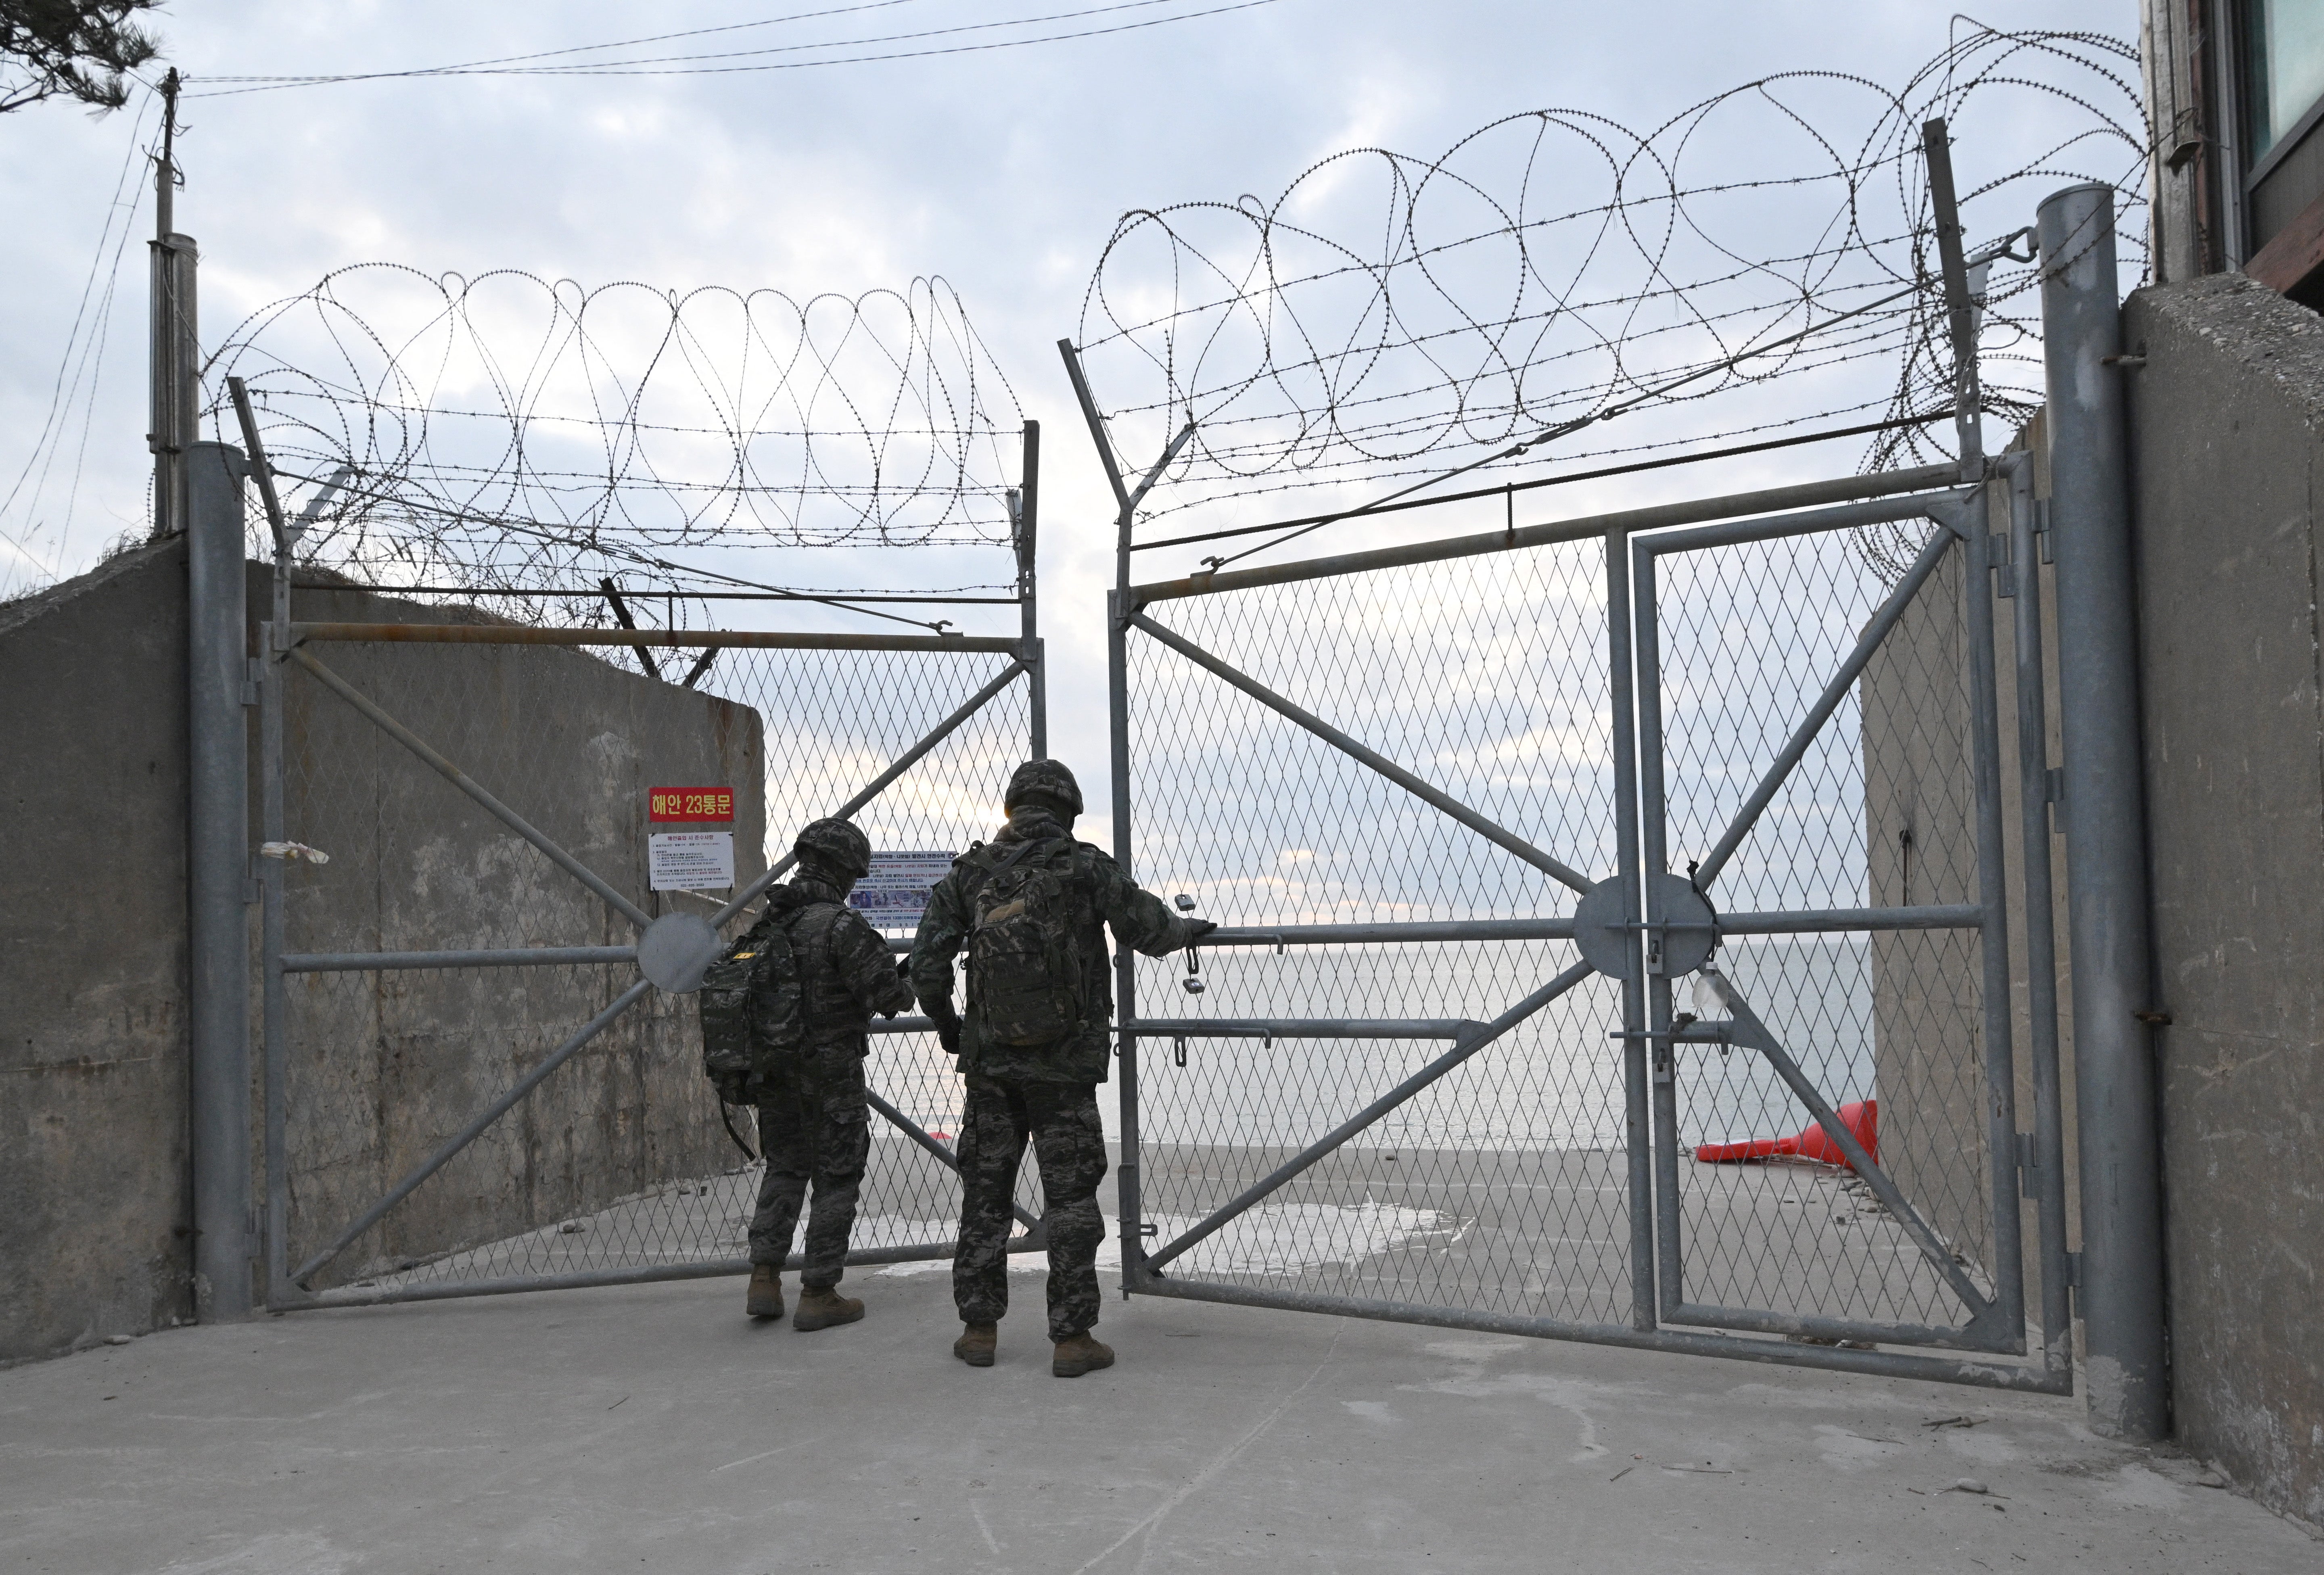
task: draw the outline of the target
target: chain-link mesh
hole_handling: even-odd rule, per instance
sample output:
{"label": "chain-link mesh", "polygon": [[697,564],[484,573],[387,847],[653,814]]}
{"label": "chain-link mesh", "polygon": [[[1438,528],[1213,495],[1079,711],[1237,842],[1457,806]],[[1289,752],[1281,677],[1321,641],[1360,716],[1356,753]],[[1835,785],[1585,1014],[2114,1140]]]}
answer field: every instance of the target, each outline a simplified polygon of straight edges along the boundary
{"label": "chain-link mesh", "polygon": [[[1006,657],[973,653],[725,649],[691,692],[583,651],[514,646],[323,644],[311,651],[649,913],[716,910],[718,896],[646,890],[646,791],[653,785],[732,784],[738,880],[746,882],[787,852],[796,827],[835,810],[1007,666]],[[729,1142],[701,1067],[694,1000],[651,991],[355,1241],[310,1283],[412,1284],[738,1259],[761,1174]],[[287,1093],[288,1261],[294,1267],[636,980],[623,964],[291,974]],[[292,864],[286,915],[290,953],[632,944],[632,926],[324,687],[295,673],[286,700],[287,834],[331,855],[328,865]],[[1028,729],[1021,682],[984,705],[855,817],[878,849],[955,852],[989,827]],[[958,1184],[949,1167],[878,1118],[853,1246],[862,1250],[946,1242],[956,1230]],[[867,1073],[872,1088],[941,1139],[957,1133],[959,1081],[929,1035],[876,1035]],[[335,594],[301,600],[301,616],[330,618]],[[1041,1207],[1029,1169],[1023,1201]]]}
{"label": "chain-link mesh", "polygon": [[[1722,912],[1971,904],[1979,899],[1972,820],[1973,764],[1956,552],[1920,593],[1925,613],[1890,636],[1721,870],[1709,893]],[[1993,1243],[1989,1197],[1959,1191],[1985,1147],[1979,939],[1973,930],[1729,937],[1717,963],[1831,1105],[1867,1101],[1877,1110],[1878,1156],[1982,1290],[1990,1294]],[[1672,554],[1661,558],[1657,596],[1670,863],[1680,870],[1710,854],[1888,593],[1886,584],[1834,537],[1817,535]],[[1700,1164],[1694,1146],[1788,1136],[1811,1124],[1810,1113],[1758,1054],[1684,1045],[1675,1054],[1684,1299],[1691,1303],[1876,1322],[1957,1326],[1969,1312],[1896,1220],[1847,1173],[1810,1164]],[[1679,980],[1679,1007],[1687,1009],[1691,980]],[[1914,1163],[1949,1152],[1950,1166]]]}
{"label": "chain-link mesh", "polygon": [[[1164,1272],[1194,1279],[1595,1323],[1627,1323],[1631,1310],[1630,1217],[1618,987],[1595,975],[1172,1259]],[[1148,616],[1591,878],[1616,872],[1603,545],[1589,541],[1156,603]],[[1231,926],[1568,916],[1573,893],[1180,654],[1132,632],[1129,676],[1139,877]],[[1960,905],[1978,901],[1969,701],[1957,552],[1809,747],[1711,888],[1721,912]],[[1992,1203],[1960,1157],[1985,1153],[1980,951],[1974,930],[1730,936],[1718,963],[1831,1104],[1871,1103],[1884,1165],[1984,1294],[1994,1289]],[[1710,853],[1858,640],[1889,588],[1841,533],[1675,553],[1661,559],[1655,599],[1670,867],[1683,870]],[[1961,1325],[1969,1313],[1905,1230],[1845,1167],[1780,1160],[1740,1165],[1697,1160],[1696,1145],[1795,1134],[1813,1118],[1757,1052],[1685,1045],[1675,1051],[1681,1284],[1664,1294],[1688,1303],[1893,1325]],[[1445,1041],[1163,1036],[1141,1040],[1138,1098],[1143,1208],[1158,1251],[1452,1046]],[[1576,960],[1570,943],[1526,941],[1211,948],[1199,994],[1185,992],[1178,959],[1140,964],[1139,1018],[1492,1019]]]}
{"label": "chain-link mesh", "polygon": [[[1618,990],[1592,978],[1176,1260],[1169,1272],[1208,1280],[1604,1322],[1626,1315],[1629,1294]],[[1161,603],[1149,612],[1175,631],[1571,866],[1610,874],[1614,853],[1602,547],[1563,546]],[[1133,634],[1130,669],[1138,874],[1151,888],[1195,896],[1201,915],[1231,926],[1560,916],[1572,912],[1572,892],[1175,653]],[[1164,1244],[1449,1048],[1447,1042],[1305,1039],[1148,1038],[1139,1058],[1143,1210]],[[1140,965],[1141,1017],[1494,1018],[1575,961],[1570,942],[1536,941],[1214,949],[1205,953],[1205,993],[1183,994],[1176,960]]]}

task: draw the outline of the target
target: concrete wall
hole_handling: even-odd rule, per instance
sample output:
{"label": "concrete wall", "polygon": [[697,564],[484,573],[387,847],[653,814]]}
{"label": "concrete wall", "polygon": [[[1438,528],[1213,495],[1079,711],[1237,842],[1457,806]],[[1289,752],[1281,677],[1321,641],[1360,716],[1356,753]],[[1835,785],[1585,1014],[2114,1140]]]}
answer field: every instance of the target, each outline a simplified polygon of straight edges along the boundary
{"label": "concrete wall", "polygon": [[[2275,1508],[2324,1524],[2324,629],[2319,619],[2319,548],[2324,531],[2324,318],[2238,275],[2139,291],[2126,307],[2125,341],[2147,360],[2126,371],[2132,413],[2156,999],[2172,1020],[2157,1034],[2166,1200],[2174,1424],[2181,1441]],[[1912,773],[1909,732],[1893,721],[1960,706],[1929,657],[1961,637],[1957,593],[1933,584],[1868,672],[1864,686],[1873,901],[1903,899],[1895,838],[1909,824],[1922,849],[1967,837],[1966,803],[1932,797]],[[1923,1088],[1956,1047],[1910,1027],[1914,1004],[1975,985],[1959,962],[1914,962],[1876,949],[1879,1074],[1884,1097]],[[2010,603],[1997,609],[2021,1129],[2033,1123],[2024,1049],[2026,1010]],[[1898,1141],[1888,1156],[1915,1197],[1967,1197],[1985,1156]],[[2061,843],[2054,840],[2070,1246],[2078,1246],[2070,1019]],[[2050,759],[2058,758],[2055,687],[2049,693]]]}
{"label": "concrete wall", "polygon": [[0,607],[0,797],[11,854],[0,861],[0,1359],[49,1354],[115,1333],[145,1331],[190,1312],[190,1205],[187,1138],[185,559],[181,543],[133,552],[47,593]]}
{"label": "concrete wall", "polygon": [[[134,551],[0,613],[0,793],[17,856],[0,863],[0,1360],[42,1356],[189,1314],[185,1034],[184,550],[171,543]],[[751,708],[652,681],[578,651],[520,647],[318,647],[320,657],[650,911],[692,899],[646,893],[644,790],[658,782],[733,785],[741,878],[763,868],[761,728]],[[635,977],[625,968],[294,975],[290,1097],[293,1262]],[[291,836],[333,856],[289,869],[290,948],[313,951],[627,943],[629,926],[339,701],[300,674],[288,713]],[[567,1217],[666,1178],[724,1168],[732,1156],[700,1076],[691,1006],[657,996],[594,1043],[475,1147],[431,1180],[318,1285],[453,1250]],[[300,616],[346,621],[451,621],[459,615],[337,590],[299,594]],[[252,565],[250,606],[270,605],[267,571]]]}
{"label": "concrete wall", "polygon": [[2222,275],[2135,294],[2126,310],[2125,342],[2148,357],[2128,378],[2135,460],[2142,657],[2157,996],[2173,1021],[2157,1034],[2162,1083],[2175,1421],[2181,1438],[2273,1506],[2324,1524],[2324,677],[2319,663],[2318,565],[2324,493],[2324,319],[2240,276]]}

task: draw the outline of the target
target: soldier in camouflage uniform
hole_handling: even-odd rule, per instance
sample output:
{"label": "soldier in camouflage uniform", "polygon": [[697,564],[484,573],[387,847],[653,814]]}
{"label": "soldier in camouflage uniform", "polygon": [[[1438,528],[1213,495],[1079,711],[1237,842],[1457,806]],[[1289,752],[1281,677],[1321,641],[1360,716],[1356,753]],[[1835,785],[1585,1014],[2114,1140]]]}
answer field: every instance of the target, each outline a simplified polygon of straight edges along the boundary
{"label": "soldier in camouflage uniform", "polygon": [[[1069,835],[1084,800],[1071,772],[1047,760],[1025,763],[1012,776],[1003,800],[1010,820],[991,844],[974,845],[932,890],[909,962],[914,990],[966,1080],[966,1107],[957,1151],[964,1191],[954,1281],[956,1306],[966,1327],[954,1353],[972,1366],[991,1366],[1007,1296],[1006,1255],[1015,1179],[1028,1139],[1036,1153],[1047,1203],[1048,1321],[1055,1375],[1070,1377],[1112,1364],[1113,1352],[1091,1335],[1100,1307],[1094,1262],[1103,1227],[1095,1193],[1107,1167],[1094,1086],[1108,1077],[1111,997],[1105,926],[1120,944],[1157,957],[1186,944],[1215,926],[1180,916],[1133,883],[1106,853]],[[1057,910],[1046,953],[980,951],[980,936],[1029,906]],[[953,1005],[953,958],[965,947],[970,951],[970,990],[965,1019]],[[1041,880],[1047,896],[1016,897]]]}
{"label": "soldier in camouflage uniform", "polygon": [[809,1331],[861,1319],[863,1303],[836,1294],[869,1149],[868,1108],[862,1067],[871,1013],[891,1017],[910,1008],[913,999],[884,941],[844,898],[870,867],[871,845],[862,831],[844,821],[823,818],[803,828],[795,844],[798,870],[792,880],[771,889],[761,925],[782,925],[801,968],[806,1038],[800,1050],[774,1058],[755,1055],[752,1081],[765,1171],[748,1238],[752,1271],[746,1308],[752,1318],[779,1319],[784,1312],[779,1276],[811,1181],[814,1189],[795,1328]]}

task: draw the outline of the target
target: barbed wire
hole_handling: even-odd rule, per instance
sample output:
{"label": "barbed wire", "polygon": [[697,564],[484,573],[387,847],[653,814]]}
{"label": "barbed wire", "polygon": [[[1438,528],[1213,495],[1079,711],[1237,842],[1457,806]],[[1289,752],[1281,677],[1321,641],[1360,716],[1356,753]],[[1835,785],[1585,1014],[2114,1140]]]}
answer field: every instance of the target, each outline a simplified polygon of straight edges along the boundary
{"label": "barbed wire", "polygon": [[[706,288],[678,292],[625,281],[590,289],[512,271],[435,277],[396,263],[349,266],[253,314],[219,345],[205,367],[206,419],[221,440],[240,442],[226,378],[245,379],[271,463],[291,482],[287,508],[321,502],[299,552],[302,562],[373,584],[395,579],[483,594],[569,588],[643,571],[660,593],[742,587],[807,594],[736,548],[1007,547],[1013,530],[1007,493],[1016,484],[1022,418],[1014,394],[941,278],[853,298]],[[554,603],[512,594],[508,612],[532,620]]]}
{"label": "barbed wire", "polygon": [[[2116,187],[2128,274],[2144,275],[2144,175],[2150,145],[2131,44],[2096,33],[1998,31],[1961,20],[1962,33],[1898,89],[1846,73],[1802,70],[1763,78],[1705,99],[1642,134],[1585,110],[1544,109],[1497,118],[1432,160],[1365,147],[1312,164],[1271,200],[1193,201],[1128,213],[1118,222],[1088,284],[1075,339],[1124,469],[1142,473],[1186,425],[1195,428],[1141,510],[1141,522],[1193,509],[1232,527],[1276,494],[1337,494],[1452,473],[1655,453],[1823,423],[1897,422],[1859,451],[1863,469],[1935,462],[1954,440],[1950,427],[1912,422],[1950,405],[1954,377],[1921,142],[1924,121],[1949,121],[1969,253],[1996,252],[2058,184],[2093,179]],[[2007,429],[2042,403],[2036,262],[1997,254],[1978,280],[1983,411]],[[1876,567],[1898,574],[1920,544],[1893,529],[1859,539]],[[1592,428],[1618,416],[1620,440],[1591,444]]]}

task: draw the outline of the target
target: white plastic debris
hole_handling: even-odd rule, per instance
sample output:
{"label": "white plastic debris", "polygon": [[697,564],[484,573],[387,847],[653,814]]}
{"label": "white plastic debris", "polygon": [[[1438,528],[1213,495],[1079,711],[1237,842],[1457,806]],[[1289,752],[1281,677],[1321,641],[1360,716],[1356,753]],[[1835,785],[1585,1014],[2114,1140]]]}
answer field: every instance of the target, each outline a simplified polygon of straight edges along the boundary
{"label": "white plastic debris", "polygon": [[258,850],[260,856],[287,861],[305,860],[318,866],[329,862],[329,854],[309,845],[296,842],[272,841],[262,843]]}

